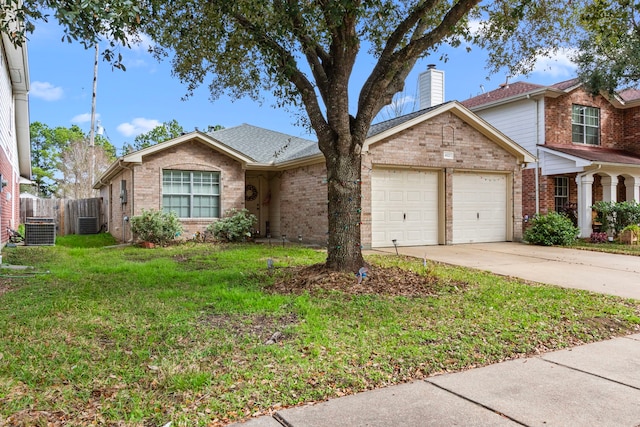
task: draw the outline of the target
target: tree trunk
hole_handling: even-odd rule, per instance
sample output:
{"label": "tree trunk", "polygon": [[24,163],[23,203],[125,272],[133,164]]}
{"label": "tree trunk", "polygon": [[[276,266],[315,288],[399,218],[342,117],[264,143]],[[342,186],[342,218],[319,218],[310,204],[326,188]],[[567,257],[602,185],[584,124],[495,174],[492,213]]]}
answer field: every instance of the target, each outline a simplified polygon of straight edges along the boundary
{"label": "tree trunk", "polygon": [[328,184],[328,223],[329,227],[327,267],[333,270],[357,272],[364,264],[361,248],[361,155],[353,153],[347,154],[341,153],[325,157],[326,161]]}

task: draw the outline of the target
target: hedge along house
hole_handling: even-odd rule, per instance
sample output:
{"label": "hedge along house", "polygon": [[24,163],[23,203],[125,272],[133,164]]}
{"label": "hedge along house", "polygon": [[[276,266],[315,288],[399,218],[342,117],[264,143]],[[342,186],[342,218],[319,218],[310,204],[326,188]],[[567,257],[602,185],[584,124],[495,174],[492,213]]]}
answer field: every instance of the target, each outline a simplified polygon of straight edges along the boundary
{"label": "hedge along house", "polygon": [[[522,237],[521,170],[527,163],[535,161],[533,156],[457,102],[448,102],[372,126],[362,152],[362,211],[361,222],[354,218],[354,226],[361,226],[362,248],[393,246],[428,245],[518,240]],[[96,185],[108,206],[109,230],[117,239],[128,240],[132,237],[125,217],[141,214],[142,209],[171,210],[177,212],[184,226],[186,238],[203,229],[231,208],[246,208],[259,218],[254,232],[257,236],[326,244],[328,225],[326,172],[325,161],[315,142],[244,124],[240,126],[209,133],[194,132],[122,157],[105,172]]]}

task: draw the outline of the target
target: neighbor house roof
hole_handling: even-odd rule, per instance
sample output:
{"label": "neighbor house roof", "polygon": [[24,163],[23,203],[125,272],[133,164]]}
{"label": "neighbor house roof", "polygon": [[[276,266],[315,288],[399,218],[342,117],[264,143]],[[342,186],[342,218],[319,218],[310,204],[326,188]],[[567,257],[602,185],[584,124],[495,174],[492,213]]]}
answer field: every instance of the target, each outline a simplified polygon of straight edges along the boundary
{"label": "neighbor house roof", "polygon": [[575,158],[582,159],[595,164],[635,165],[640,165],[640,155],[623,150],[604,148],[597,146],[563,146],[545,145],[539,149],[552,154],[564,154]]}
{"label": "neighbor house roof", "polygon": [[[574,78],[547,86],[525,82],[517,82],[501,85],[496,89],[465,100],[460,102],[466,107],[474,111],[480,110],[498,105],[529,98],[537,98],[545,96],[554,98],[566,93],[570,92],[583,85],[578,78]],[[620,108],[627,108],[637,106],[640,102],[640,90],[633,88],[622,91],[613,96],[603,93],[603,95],[613,104]]]}

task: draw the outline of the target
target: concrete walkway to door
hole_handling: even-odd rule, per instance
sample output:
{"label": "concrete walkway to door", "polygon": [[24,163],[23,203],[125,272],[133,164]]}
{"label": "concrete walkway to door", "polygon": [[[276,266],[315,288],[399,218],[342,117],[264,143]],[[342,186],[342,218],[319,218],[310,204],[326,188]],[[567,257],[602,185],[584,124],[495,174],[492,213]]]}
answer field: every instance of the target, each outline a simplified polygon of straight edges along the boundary
{"label": "concrete walkway to door", "polygon": [[[497,274],[522,278],[526,280],[636,299],[640,299],[640,257],[605,253],[558,247],[546,247],[517,243],[506,242],[502,243],[468,244],[441,246],[399,247],[397,251],[401,254],[457,265],[489,271]],[[395,253],[395,248],[378,248],[369,252]]]}

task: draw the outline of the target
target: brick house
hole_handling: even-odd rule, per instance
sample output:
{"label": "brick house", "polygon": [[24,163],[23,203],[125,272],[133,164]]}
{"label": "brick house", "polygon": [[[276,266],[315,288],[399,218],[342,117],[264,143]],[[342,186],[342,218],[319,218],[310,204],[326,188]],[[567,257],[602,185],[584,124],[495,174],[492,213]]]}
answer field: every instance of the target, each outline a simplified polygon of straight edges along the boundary
{"label": "brick house", "polygon": [[[384,122],[373,125],[362,151],[362,248],[391,246],[394,239],[399,246],[518,240],[522,235],[521,182],[522,168],[535,160],[532,155],[457,102],[448,102]],[[244,124],[236,127],[207,133],[193,132],[151,147],[121,157],[104,173],[93,188],[99,189],[107,207],[108,229],[115,237],[126,241],[132,238],[126,217],[140,214],[142,209],[175,210],[184,225],[186,237],[202,230],[230,208],[246,208],[258,217],[255,235],[266,236],[326,244],[327,222],[327,191],[325,161],[315,142]]]}
{"label": "brick house", "polygon": [[20,183],[30,183],[31,173],[31,149],[29,129],[29,109],[28,105],[29,73],[26,43],[19,47],[13,45],[4,33],[0,37],[0,243],[4,245],[8,240],[7,227],[17,228],[20,222],[19,187]]}
{"label": "brick house", "polygon": [[593,214],[591,206],[597,201],[640,201],[640,146],[637,141],[640,134],[640,91],[629,90],[612,97],[588,94],[576,78],[549,86],[520,82],[502,85],[497,89],[466,100],[461,103],[539,158],[538,163],[530,164],[523,172],[522,206],[525,219],[537,213],[545,214],[550,211],[574,211],[582,237],[588,237],[593,229]]}

